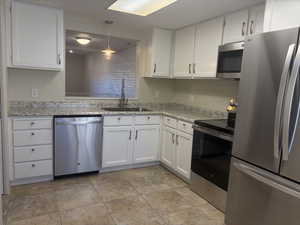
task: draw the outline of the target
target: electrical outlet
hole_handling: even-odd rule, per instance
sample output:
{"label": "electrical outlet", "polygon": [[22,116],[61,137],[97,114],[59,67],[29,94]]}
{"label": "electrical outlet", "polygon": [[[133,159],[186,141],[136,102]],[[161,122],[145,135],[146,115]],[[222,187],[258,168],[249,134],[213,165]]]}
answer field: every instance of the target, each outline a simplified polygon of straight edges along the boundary
{"label": "electrical outlet", "polygon": [[190,95],[189,97],[189,101],[192,102],[194,102],[195,98],[195,96],[194,95]]}
{"label": "electrical outlet", "polygon": [[39,89],[35,88],[32,88],[32,98],[36,98],[39,97]]}

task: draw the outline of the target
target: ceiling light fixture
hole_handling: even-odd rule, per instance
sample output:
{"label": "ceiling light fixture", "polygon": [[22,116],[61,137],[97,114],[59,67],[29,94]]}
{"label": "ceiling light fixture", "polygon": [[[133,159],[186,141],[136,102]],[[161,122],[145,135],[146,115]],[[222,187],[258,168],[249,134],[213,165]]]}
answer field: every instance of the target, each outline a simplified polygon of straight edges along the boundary
{"label": "ceiling light fixture", "polygon": [[178,0],[118,0],[112,4],[108,9],[127,13],[142,16],[147,16],[155,12],[172,4]]}
{"label": "ceiling light fixture", "polygon": [[81,37],[76,37],[76,41],[81,45],[86,45],[90,43],[91,42],[91,38]]}
{"label": "ceiling light fixture", "polygon": [[[112,55],[113,54],[117,52],[113,50],[112,50],[110,46],[110,35],[108,31],[107,38],[107,48],[100,51],[105,55],[106,59],[110,60]],[[105,24],[110,25],[114,24],[113,23],[113,21],[109,21],[107,20],[106,19]]]}
{"label": "ceiling light fixture", "polygon": [[73,54],[75,52],[72,50],[67,51],[71,54]]}

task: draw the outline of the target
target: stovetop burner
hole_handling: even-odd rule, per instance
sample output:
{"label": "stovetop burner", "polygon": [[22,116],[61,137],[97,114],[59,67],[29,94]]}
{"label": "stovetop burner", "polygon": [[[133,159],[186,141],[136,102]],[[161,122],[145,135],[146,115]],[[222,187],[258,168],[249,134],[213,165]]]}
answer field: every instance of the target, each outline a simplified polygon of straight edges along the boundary
{"label": "stovetop burner", "polygon": [[227,120],[225,119],[218,119],[216,120],[197,120],[194,122],[196,125],[204,127],[213,129],[224,132],[224,133],[233,134],[234,132],[234,128],[228,126],[227,124]]}

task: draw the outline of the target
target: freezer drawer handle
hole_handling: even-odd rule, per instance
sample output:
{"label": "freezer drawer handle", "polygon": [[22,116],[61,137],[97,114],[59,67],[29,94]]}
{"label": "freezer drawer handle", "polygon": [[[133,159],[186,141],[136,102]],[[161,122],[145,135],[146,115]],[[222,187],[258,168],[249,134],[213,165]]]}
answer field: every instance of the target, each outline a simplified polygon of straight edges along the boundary
{"label": "freezer drawer handle", "polygon": [[284,97],[287,81],[289,76],[288,76],[290,69],[292,57],[295,49],[295,44],[291,44],[289,47],[286,57],[284,66],[281,78],[276,107],[275,121],[274,124],[274,154],[275,158],[279,159],[280,151],[280,146],[279,146],[281,130],[282,118],[282,107],[284,103]]}
{"label": "freezer drawer handle", "polygon": [[276,189],[289,195],[291,195],[299,199],[300,199],[300,192],[297,190],[290,188],[289,187],[279,183],[278,182],[273,180],[272,176],[264,172],[260,171],[257,170],[242,164],[234,162],[235,163],[233,163],[236,168],[243,173],[267,185],[275,188]]}
{"label": "freezer drawer handle", "polygon": [[[282,159],[285,161],[289,160],[288,159],[294,137],[295,131],[297,126],[294,127],[294,129],[291,134],[292,136],[291,140],[291,144],[289,146],[290,134],[290,121],[292,106],[294,94],[296,86],[297,79],[300,71],[300,45],[297,50],[297,53],[294,61],[294,65],[292,71],[289,84],[287,88],[287,92],[286,97],[287,101],[285,103],[284,114],[283,121],[282,144],[283,154]],[[298,119],[298,114],[297,117]]]}

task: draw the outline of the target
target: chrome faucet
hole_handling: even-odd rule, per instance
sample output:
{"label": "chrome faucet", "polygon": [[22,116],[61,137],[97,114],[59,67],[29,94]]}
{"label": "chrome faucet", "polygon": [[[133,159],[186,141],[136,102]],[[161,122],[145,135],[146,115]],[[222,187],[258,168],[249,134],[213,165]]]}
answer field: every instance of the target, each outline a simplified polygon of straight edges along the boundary
{"label": "chrome faucet", "polygon": [[121,92],[121,96],[119,102],[119,106],[120,108],[124,108],[126,107],[128,103],[128,99],[126,99],[125,94],[125,80],[123,77],[122,81]]}

